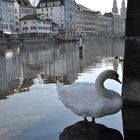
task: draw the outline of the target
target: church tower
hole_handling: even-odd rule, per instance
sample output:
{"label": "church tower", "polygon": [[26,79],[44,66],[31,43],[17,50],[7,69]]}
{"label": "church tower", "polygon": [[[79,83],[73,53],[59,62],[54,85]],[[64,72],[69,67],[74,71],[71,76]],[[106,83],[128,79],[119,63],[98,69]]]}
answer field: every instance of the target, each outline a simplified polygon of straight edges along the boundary
{"label": "church tower", "polygon": [[122,0],[122,4],[121,11],[120,12],[122,17],[126,17],[126,9],[125,4],[125,0]]}
{"label": "church tower", "polygon": [[112,13],[117,13],[118,15],[118,11],[117,2],[118,1],[114,0],[113,3]]}

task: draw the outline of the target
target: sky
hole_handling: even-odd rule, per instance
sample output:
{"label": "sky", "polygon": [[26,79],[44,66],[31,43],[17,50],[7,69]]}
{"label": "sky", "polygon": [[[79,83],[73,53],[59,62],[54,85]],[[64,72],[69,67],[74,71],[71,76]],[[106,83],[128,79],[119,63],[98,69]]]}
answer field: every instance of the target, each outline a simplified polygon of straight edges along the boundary
{"label": "sky", "polygon": [[[113,0],[75,0],[78,4],[82,4],[82,5],[87,7],[88,8],[92,10],[99,11],[101,11],[102,15],[103,14],[106,12],[111,12],[112,10],[113,4]],[[120,11],[122,0],[117,0],[118,11],[120,14]],[[127,0],[125,0],[126,5],[127,7]]]}

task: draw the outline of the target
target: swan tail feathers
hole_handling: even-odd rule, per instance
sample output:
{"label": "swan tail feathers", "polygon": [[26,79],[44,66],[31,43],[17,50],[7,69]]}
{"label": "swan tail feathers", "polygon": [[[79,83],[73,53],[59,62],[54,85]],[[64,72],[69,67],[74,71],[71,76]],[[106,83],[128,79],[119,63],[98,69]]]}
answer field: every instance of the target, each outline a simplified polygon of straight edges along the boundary
{"label": "swan tail feathers", "polygon": [[60,97],[60,95],[64,88],[64,84],[59,82],[58,80],[56,84],[58,94]]}

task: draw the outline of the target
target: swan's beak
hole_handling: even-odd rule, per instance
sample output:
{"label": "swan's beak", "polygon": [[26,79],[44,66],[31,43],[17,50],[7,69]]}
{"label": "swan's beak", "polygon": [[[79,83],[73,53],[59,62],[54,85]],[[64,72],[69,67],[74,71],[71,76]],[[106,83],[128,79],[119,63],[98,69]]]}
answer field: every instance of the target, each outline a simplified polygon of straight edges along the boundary
{"label": "swan's beak", "polygon": [[121,84],[122,83],[119,79],[119,78],[114,79],[119,82]]}

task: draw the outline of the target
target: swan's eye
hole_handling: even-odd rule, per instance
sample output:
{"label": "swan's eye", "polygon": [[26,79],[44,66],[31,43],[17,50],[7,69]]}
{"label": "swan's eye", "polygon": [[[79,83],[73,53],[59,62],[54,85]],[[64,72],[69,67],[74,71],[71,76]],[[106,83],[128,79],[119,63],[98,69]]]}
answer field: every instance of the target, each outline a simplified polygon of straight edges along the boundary
{"label": "swan's eye", "polygon": [[115,75],[115,79],[119,77],[119,76],[116,72]]}

